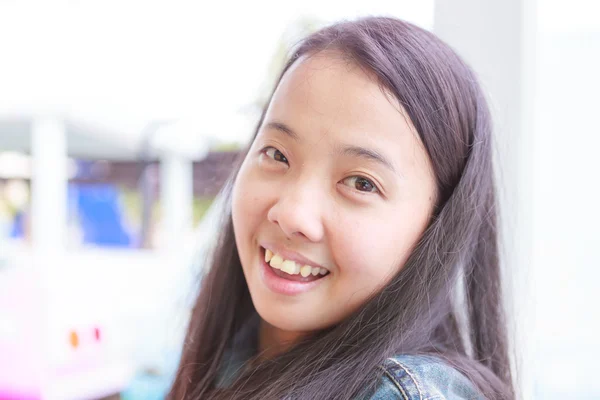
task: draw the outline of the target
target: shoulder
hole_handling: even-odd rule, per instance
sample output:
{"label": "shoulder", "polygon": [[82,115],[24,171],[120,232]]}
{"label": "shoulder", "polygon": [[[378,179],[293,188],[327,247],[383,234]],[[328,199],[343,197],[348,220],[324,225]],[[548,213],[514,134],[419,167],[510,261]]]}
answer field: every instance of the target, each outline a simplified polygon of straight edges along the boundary
{"label": "shoulder", "polygon": [[433,356],[416,355],[402,355],[387,359],[381,367],[383,375],[374,393],[368,400],[389,400],[393,399],[412,400],[444,400],[467,399],[484,399],[467,377],[441,359]]}

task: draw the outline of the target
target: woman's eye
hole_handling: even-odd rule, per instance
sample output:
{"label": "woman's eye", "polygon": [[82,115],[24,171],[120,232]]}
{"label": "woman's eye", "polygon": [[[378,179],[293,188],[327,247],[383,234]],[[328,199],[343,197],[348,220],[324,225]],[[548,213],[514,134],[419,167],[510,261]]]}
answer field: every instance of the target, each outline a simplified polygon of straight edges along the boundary
{"label": "woman's eye", "polygon": [[262,152],[270,158],[276,161],[286,163],[287,165],[288,161],[287,158],[278,150],[273,147],[266,147]]}
{"label": "woman's eye", "polygon": [[378,193],[379,191],[374,183],[367,179],[363,177],[357,176],[353,176],[347,178],[343,180],[343,183],[358,191],[362,192],[373,193]]}

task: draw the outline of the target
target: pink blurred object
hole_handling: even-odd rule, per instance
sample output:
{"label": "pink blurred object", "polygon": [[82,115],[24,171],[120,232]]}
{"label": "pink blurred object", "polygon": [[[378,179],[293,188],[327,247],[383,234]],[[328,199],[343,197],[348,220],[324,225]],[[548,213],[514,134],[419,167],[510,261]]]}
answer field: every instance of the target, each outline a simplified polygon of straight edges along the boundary
{"label": "pink blurred object", "polygon": [[[132,377],[132,368],[125,363],[116,361],[111,357],[104,340],[108,335],[106,327],[94,319],[93,312],[86,310],[85,299],[78,300],[68,287],[53,288],[53,292],[42,286],[42,280],[33,268],[21,267],[0,271],[0,389],[0,400],[29,400],[46,399],[57,400],[98,398],[120,392]],[[68,301],[73,303],[70,310]]]}
{"label": "pink blurred object", "polygon": [[4,271],[0,284],[0,353],[3,357],[0,361],[0,399],[41,399],[42,377],[42,367],[44,357],[43,318],[41,291],[36,286],[37,280],[32,272],[20,272],[16,270]]}

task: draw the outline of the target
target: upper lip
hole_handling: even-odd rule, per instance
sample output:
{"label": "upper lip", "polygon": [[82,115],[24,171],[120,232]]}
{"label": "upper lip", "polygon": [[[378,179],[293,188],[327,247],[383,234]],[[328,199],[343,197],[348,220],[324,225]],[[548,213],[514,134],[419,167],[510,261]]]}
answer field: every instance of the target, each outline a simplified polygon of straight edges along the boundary
{"label": "upper lip", "polygon": [[321,265],[307,258],[301,254],[276,245],[271,243],[261,243],[262,247],[271,251],[275,254],[278,254],[286,260],[290,260],[302,265],[308,265],[312,267],[318,268],[322,268],[327,269]]}

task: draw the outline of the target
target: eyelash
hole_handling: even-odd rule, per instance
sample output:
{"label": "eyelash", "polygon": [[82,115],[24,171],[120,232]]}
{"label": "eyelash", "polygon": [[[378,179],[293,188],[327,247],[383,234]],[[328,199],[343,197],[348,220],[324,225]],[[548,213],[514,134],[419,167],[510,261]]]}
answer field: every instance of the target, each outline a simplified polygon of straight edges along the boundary
{"label": "eyelash", "polygon": [[[283,162],[288,163],[288,161],[286,157],[284,156],[282,152],[271,146],[267,146],[261,150],[261,152],[274,161],[279,162]],[[275,157],[275,152],[272,157],[267,153],[271,150],[272,150],[277,153],[279,153],[284,160],[276,160]]]}
{"label": "eyelash", "polygon": [[[282,152],[271,146],[267,146],[261,150],[261,153],[265,155],[270,159],[276,162],[283,162],[289,165],[287,159]],[[343,179],[341,182],[344,182],[348,180],[354,179],[356,184],[357,181],[365,181],[371,186],[373,190],[369,191],[359,190],[355,188],[350,188],[353,190],[361,194],[367,194],[371,193],[375,194],[380,193],[380,191],[376,184],[371,180],[365,177],[357,175],[355,175]],[[275,159],[279,154],[280,160]],[[273,150],[272,156],[268,154]]]}
{"label": "eyelash", "polygon": [[379,193],[379,190],[376,184],[369,179],[362,176],[350,176],[352,177],[345,178],[342,182],[353,179],[355,179],[355,183],[358,181],[362,181],[366,182],[372,187],[371,191],[360,190],[355,188],[351,186],[351,190],[352,189],[361,194],[371,194],[369,193],[375,194]]}

